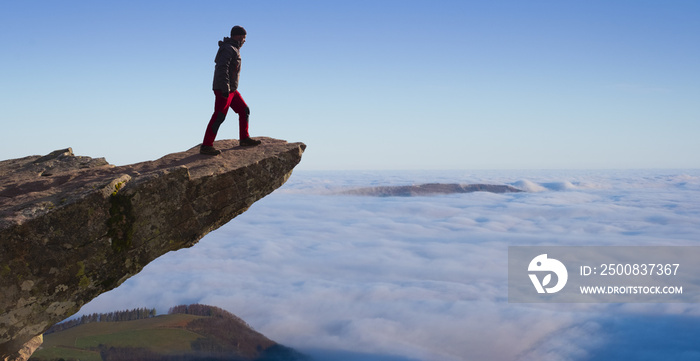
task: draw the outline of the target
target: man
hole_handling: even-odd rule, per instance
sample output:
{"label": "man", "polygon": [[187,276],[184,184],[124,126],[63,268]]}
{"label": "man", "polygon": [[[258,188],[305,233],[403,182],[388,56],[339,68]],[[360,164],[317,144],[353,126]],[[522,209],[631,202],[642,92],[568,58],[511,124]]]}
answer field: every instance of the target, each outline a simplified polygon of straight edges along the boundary
{"label": "man", "polygon": [[245,42],[247,32],[242,26],[234,26],[231,30],[230,37],[225,37],[219,44],[219,48],[215,60],[215,68],[213,84],[213,89],[215,96],[215,107],[214,112],[207,126],[203,142],[200,148],[200,154],[217,155],[222,152],[214,148],[213,144],[220,126],[224,121],[229,107],[239,115],[239,137],[241,146],[255,146],[261,144],[260,140],[251,140],[248,130],[248,121],[250,110],[237,89],[241,64],[240,48]]}

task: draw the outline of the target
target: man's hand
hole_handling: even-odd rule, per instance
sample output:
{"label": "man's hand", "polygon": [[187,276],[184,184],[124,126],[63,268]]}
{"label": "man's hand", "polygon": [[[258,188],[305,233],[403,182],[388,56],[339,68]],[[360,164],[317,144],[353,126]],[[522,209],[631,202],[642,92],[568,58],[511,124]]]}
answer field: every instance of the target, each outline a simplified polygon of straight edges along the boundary
{"label": "man's hand", "polygon": [[223,91],[223,89],[220,93],[222,97],[227,98],[228,98],[229,94],[229,92],[227,91]]}

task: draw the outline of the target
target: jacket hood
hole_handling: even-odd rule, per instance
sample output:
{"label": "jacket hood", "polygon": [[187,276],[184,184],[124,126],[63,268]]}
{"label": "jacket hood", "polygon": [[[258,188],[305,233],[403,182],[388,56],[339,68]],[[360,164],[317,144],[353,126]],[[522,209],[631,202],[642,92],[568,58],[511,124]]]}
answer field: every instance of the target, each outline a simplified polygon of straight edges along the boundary
{"label": "jacket hood", "polygon": [[219,41],[217,45],[221,46],[225,44],[229,44],[237,48],[240,48],[241,46],[240,41],[234,40],[229,37],[224,37],[223,40]]}

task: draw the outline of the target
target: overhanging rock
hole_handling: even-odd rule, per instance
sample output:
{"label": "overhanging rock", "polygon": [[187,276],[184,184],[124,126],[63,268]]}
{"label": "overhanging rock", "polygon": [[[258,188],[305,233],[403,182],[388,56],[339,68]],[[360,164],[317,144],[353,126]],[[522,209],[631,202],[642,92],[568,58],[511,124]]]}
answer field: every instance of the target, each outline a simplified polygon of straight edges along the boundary
{"label": "overhanging rock", "polygon": [[16,355],[23,345],[43,332],[52,325],[77,312],[81,306],[99,295],[116,287],[158,257],[170,251],[192,246],[205,235],[223,225],[284,183],[301,159],[306,145],[268,138],[257,138],[264,142],[258,147],[239,147],[236,140],[217,141],[215,146],[224,151],[218,156],[199,155],[199,146],[184,152],[170,154],[158,160],[116,167],[101,159],[75,156],[69,148],[42,157],[34,156],[0,162],[0,360]]}

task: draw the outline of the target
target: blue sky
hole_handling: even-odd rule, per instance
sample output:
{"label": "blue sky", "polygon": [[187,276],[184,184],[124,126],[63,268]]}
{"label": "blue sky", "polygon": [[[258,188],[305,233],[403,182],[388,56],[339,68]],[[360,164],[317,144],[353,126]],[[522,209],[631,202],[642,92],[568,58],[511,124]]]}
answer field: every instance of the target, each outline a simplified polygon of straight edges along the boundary
{"label": "blue sky", "polygon": [[[211,84],[217,42],[237,23],[250,33],[242,51],[243,61],[240,90],[251,109],[251,135],[307,142],[308,148],[299,169],[527,169],[556,168],[700,168],[700,108],[696,104],[700,94],[700,4],[696,1],[346,1],[135,1],[103,2],[5,1],[0,6],[0,122],[0,159],[47,153],[70,145],[77,154],[102,157],[117,165],[152,159],[199,144],[213,107]],[[230,116],[219,132],[219,138],[237,138],[235,118]]]}

